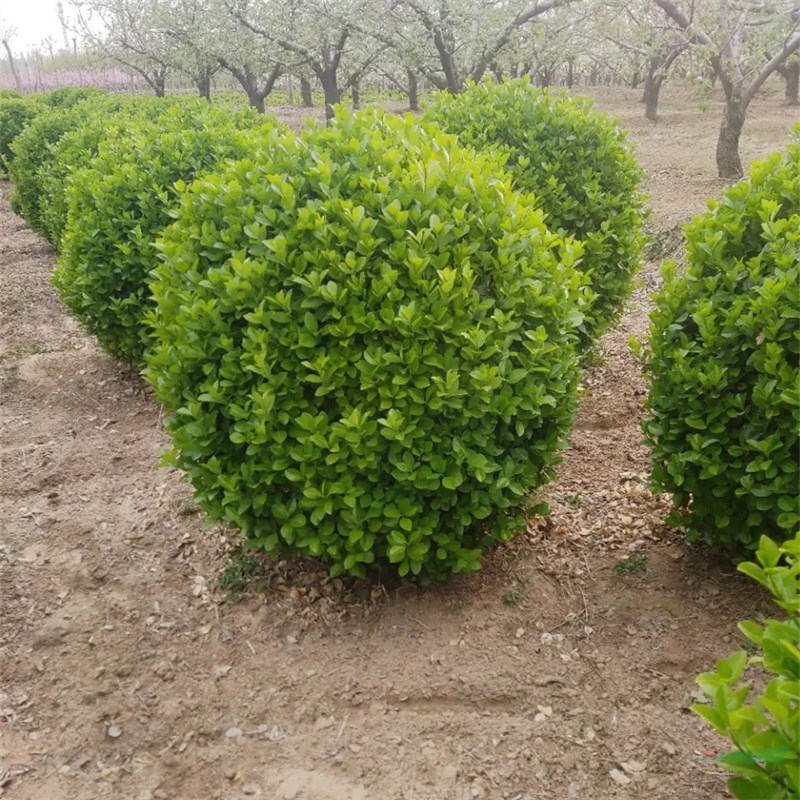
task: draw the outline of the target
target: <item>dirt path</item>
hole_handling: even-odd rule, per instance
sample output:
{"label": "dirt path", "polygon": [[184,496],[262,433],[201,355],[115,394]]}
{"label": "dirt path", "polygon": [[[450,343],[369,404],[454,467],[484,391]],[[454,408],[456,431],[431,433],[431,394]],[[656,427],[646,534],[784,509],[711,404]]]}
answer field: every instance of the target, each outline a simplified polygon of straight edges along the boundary
{"label": "dirt path", "polygon": [[[640,443],[638,423],[644,389],[625,342],[646,328],[647,295],[657,283],[657,266],[649,264],[627,315],[603,343],[605,362],[590,373],[577,427],[559,479],[549,493],[553,516],[489,558],[485,571],[436,590],[383,593],[327,580],[320,570],[281,565],[239,603],[221,603],[216,585],[231,538],[218,528],[207,530],[178,474],[156,467],[166,440],[160,429],[160,410],[140,381],[96,349],[65,314],[48,284],[55,254],[8,210],[9,185],[1,184],[0,214],[0,797],[28,800],[163,799],[173,800],[458,800],[476,798],[599,800],[603,798],[715,798],[723,795],[720,771],[702,755],[720,744],[689,711],[694,674],[734,647],[736,619],[752,614],[765,600],[727,569],[707,565],[662,528],[663,503],[644,488],[648,455]],[[666,95],[661,126],[645,125],[631,93],[606,94],[599,103],[616,111],[633,134],[650,179],[655,231],[668,231],[719,190],[711,161],[718,112],[680,111],[686,100]],[[748,158],[786,142],[791,115],[773,100],[757,104],[743,151]]]}

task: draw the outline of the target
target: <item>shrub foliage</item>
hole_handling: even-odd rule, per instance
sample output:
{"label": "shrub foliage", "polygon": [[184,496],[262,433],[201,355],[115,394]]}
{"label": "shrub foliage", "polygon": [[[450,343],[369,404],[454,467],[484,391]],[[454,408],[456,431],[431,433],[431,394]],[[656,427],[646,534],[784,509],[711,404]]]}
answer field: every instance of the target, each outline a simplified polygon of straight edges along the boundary
{"label": "shrub foliage", "polygon": [[615,320],[631,290],[632,279],[639,268],[643,242],[644,199],[639,188],[643,177],[626,137],[612,119],[594,110],[589,99],[534,88],[527,79],[497,84],[489,83],[471,84],[463,94],[453,95],[443,92],[437,93],[425,115],[445,130],[457,135],[464,144],[480,149],[495,148],[505,155],[507,169],[513,174],[517,188],[534,193],[546,216],[546,224],[557,232],[564,233],[584,243],[584,254],[579,266],[589,277],[595,296],[584,325],[584,345],[604,331]]}
{"label": "shrub foliage", "polygon": [[[40,230],[53,244],[59,247],[68,219],[67,189],[72,175],[81,169],[88,166],[97,154],[101,141],[126,136],[145,120],[156,120],[175,106],[176,102],[173,98],[141,97],[103,97],[98,101],[92,101],[91,113],[85,114],[55,142],[49,145],[35,176],[39,194],[38,206]],[[78,108],[83,108],[89,104],[81,104]]]}
{"label": "shrub foliage", "polygon": [[[740,622],[739,629],[757,648],[757,655],[749,660],[746,651],[741,650],[718,662],[716,671],[701,674],[696,681],[712,703],[694,705],[693,710],[709,722],[718,733],[730,739],[737,749],[717,759],[734,775],[728,782],[733,795],[741,800],[794,800],[800,796],[800,632],[800,533],[780,547],[767,537],[762,537],[756,554],[758,563],[747,562],[739,565],[739,570],[756,580],[770,591],[775,601],[789,616],[783,620],[769,619],[760,624],[752,621]],[[771,676],[762,692],[747,703],[752,685],[739,686],[749,662]]]}
{"label": "shrub foliage", "polygon": [[97,118],[101,109],[90,102],[61,106],[51,111],[39,114],[11,143],[13,159],[9,169],[9,176],[14,183],[12,206],[16,212],[22,215],[31,228],[41,233],[45,232],[42,219],[42,175],[51,160],[52,146],[69,130],[88,117]]}
{"label": "shrub foliage", "polygon": [[568,266],[580,248],[551,234],[528,199],[517,194],[495,160],[460,149],[454,138],[414,121],[371,111],[352,116],[341,111],[331,129],[318,129],[299,137],[278,135],[255,157],[197,181],[183,197],[176,220],[161,242],[164,260],[154,273],[155,339],[147,372],[161,400],[174,411],[168,426],[174,441],[174,462],[188,473],[204,508],[212,517],[237,525],[255,548],[322,558],[338,573],[364,574],[372,564],[431,580],[478,567],[482,546],[513,535],[523,494],[547,480],[572,417],[578,376],[573,349],[580,315],[576,308],[582,276]]}
{"label": "shrub foliage", "polygon": [[96,87],[60,87],[49,92],[41,96],[42,102],[49,107],[57,109],[72,107],[89,99],[95,99],[108,96],[104,90]]}
{"label": "shrub foliage", "polygon": [[52,280],[63,300],[84,328],[94,335],[106,351],[135,365],[141,364],[150,331],[144,320],[151,303],[147,279],[157,260],[154,240],[170,220],[170,212],[183,181],[192,181],[198,174],[216,167],[226,158],[244,155],[252,142],[242,128],[267,125],[254,111],[235,114],[207,109],[198,102],[174,107],[155,121],[142,121],[125,134],[103,140],[90,164],[75,174],[67,187],[68,221],[62,240],[62,254]]}
{"label": "shrub foliage", "polygon": [[785,154],[775,154],[752,168],[750,179],[739,182],[687,229],[688,266],[682,275],[673,263],[665,268],[665,284],[656,301],[649,344],[643,356],[652,382],[644,431],[653,449],[653,479],[657,489],[672,493],[676,509],[671,521],[687,526],[692,538],[702,537],[709,543],[754,549],[761,531],[780,539],[795,531],[800,520],[798,493],[800,448],[800,328],[800,141],[794,142]]}
{"label": "shrub foliage", "polygon": [[7,175],[14,158],[14,154],[11,148],[12,143],[41,111],[43,107],[39,101],[31,98],[0,100],[0,170]]}

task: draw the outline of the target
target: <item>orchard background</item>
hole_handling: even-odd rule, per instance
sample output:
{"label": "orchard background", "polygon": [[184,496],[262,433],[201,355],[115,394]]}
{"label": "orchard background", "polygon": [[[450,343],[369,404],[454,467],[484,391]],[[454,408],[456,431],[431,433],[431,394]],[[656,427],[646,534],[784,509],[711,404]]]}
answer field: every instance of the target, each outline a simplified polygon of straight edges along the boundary
{"label": "orchard background", "polygon": [[[738,527],[724,500],[695,504],[698,518],[678,523],[703,488],[679,490],[682,472],[654,462],[642,424],[658,458],[695,459],[661,434],[677,393],[658,381],[684,378],[681,347],[646,351],[654,296],[661,296],[653,320],[671,332],[687,260],[736,286],[740,270],[754,280],[795,275],[797,144],[800,9],[793,3],[552,0],[540,4],[355,0],[334,6],[322,3],[83,0],[56,7],[63,40],[16,48],[19,32],[0,20],[0,167],[11,179],[0,183],[0,400],[0,795],[15,798],[277,798],[281,800],[723,798],[728,776],[717,757],[731,748],[691,708],[704,700],[694,677],[737,648],[758,653],[736,622],[776,614],[767,597],[715,544],[756,546],[761,529],[792,535],[798,500],[779,488],[797,468],[796,369],[794,278],[735,349],[769,347],[768,367],[790,382],[778,398],[758,389],[770,441],[731,423],[730,472],[757,490]],[[332,532],[329,482],[321,462],[269,474],[284,508],[251,477],[273,458],[299,459],[294,448],[257,450],[263,419],[246,413],[214,383],[193,394],[217,356],[205,357],[197,342],[231,351],[242,324],[267,319],[241,292],[264,250],[260,224],[305,242],[272,260],[284,267],[358,253],[384,215],[380,293],[389,291],[410,326],[419,305],[439,324],[438,288],[399,294],[387,258],[406,268],[402,203],[413,203],[422,232],[442,237],[442,250],[425,250],[444,284],[465,274],[447,269],[452,251],[486,268],[481,297],[501,301],[498,264],[516,293],[544,283],[517,314],[539,315],[541,353],[512,373],[525,397],[544,396],[529,375],[550,370],[552,418],[534,405],[515,430],[541,458],[536,464],[512,438],[504,456],[499,434],[404,494],[384,457],[381,483],[392,503],[369,501],[374,472],[355,451],[345,519],[357,520],[345,547]],[[317,340],[319,321],[302,314],[285,320],[283,367]],[[311,245],[295,197],[314,209],[334,174],[343,200],[326,206],[328,225]],[[760,194],[728,184],[783,148],[783,178],[760,178]],[[693,406],[689,435],[718,423],[705,399],[700,383],[680,386]],[[601,203],[600,221],[619,214],[621,235],[574,214],[582,188]],[[736,236],[749,224],[779,242],[736,262]],[[684,246],[683,225],[721,196],[727,209]],[[704,342],[730,306],[699,293]],[[462,419],[414,406],[431,440]],[[530,164],[529,153],[575,181],[564,197]],[[421,191],[429,163],[455,163],[436,194]],[[800,566],[788,567],[786,610],[796,631]],[[380,516],[383,507],[401,510],[396,532],[391,523],[359,529],[361,512]],[[449,251],[449,208],[475,215]],[[555,117],[532,86],[567,90]],[[311,521],[291,510],[293,483],[301,479]],[[391,370],[375,370],[383,397],[401,397]],[[408,416],[380,418],[391,439],[404,439]],[[482,470],[512,453],[491,493]],[[506,423],[510,411],[489,392],[485,412]],[[214,303],[242,303],[227,331]],[[508,486],[528,488],[524,526]],[[488,364],[470,371],[474,387],[496,380]],[[578,410],[554,478],[548,465]],[[740,433],[765,456],[742,462]],[[504,91],[515,116],[486,109]],[[363,321],[358,297],[338,329]],[[172,461],[190,477],[159,463],[172,435]],[[620,123],[596,121],[582,96]],[[710,255],[728,239],[735,244],[718,266]],[[572,157],[595,132],[604,144]],[[385,108],[350,118],[342,106]],[[361,356],[359,339],[338,374]],[[654,477],[682,502],[654,492]],[[480,321],[465,304],[453,318]],[[288,405],[279,414],[314,425]],[[438,549],[420,545],[423,524]],[[783,675],[795,675],[797,658],[790,654]],[[570,119],[576,135],[552,133]],[[554,223],[552,196],[566,213]],[[674,260],[665,292],[661,268]],[[762,544],[759,559],[781,557]],[[367,430],[370,410],[352,423]]]}

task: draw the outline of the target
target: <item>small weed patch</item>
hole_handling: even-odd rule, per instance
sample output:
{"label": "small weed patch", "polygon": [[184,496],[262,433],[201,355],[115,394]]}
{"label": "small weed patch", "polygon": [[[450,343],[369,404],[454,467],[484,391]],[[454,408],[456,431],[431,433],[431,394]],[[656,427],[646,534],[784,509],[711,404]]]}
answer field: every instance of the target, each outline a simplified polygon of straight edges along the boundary
{"label": "small weed patch", "polygon": [[618,576],[626,576],[645,572],[647,568],[647,560],[645,556],[634,555],[630,557],[619,560],[614,567],[614,573]]}

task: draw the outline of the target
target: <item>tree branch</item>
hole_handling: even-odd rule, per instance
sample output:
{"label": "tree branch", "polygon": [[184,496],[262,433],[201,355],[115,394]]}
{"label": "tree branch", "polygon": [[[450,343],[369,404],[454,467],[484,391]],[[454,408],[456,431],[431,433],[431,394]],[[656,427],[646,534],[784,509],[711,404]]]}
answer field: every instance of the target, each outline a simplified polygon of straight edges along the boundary
{"label": "tree branch", "polygon": [[724,67],[719,49],[714,41],[670,0],[653,0],[657,5],[670,17],[689,38],[713,49],[713,54],[709,60],[722,85],[726,98],[730,99],[734,93],[734,87],[733,80]]}
{"label": "tree branch", "polygon": [[771,58],[750,84],[744,94],[745,103],[748,103],[755,95],[769,76],[788,59],[791,55],[800,50],[800,32],[788,40],[782,49]]}
{"label": "tree branch", "polygon": [[484,49],[478,62],[471,68],[470,77],[476,82],[481,79],[488,66],[492,62],[507,43],[512,33],[533,19],[551,10],[568,4],[575,0],[547,0],[542,3],[537,3],[521,12],[504,26],[491,44]]}

